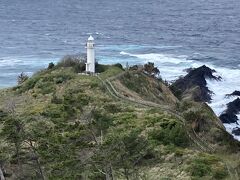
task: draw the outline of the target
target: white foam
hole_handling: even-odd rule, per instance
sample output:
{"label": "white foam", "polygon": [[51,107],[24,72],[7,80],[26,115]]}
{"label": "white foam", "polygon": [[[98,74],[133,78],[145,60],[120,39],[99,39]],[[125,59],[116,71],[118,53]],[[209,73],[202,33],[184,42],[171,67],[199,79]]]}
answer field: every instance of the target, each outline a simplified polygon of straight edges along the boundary
{"label": "white foam", "polygon": [[122,51],[123,52],[120,52],[121,55],[125,55],[138,58],[139,59],[144,63],[150,62],[154,62],[157,67],[159,67],[161,73],[160,73],[163,79],[165,79],[169,81],[172,81],[178,78],[179,76],[186,75],[186,72],[183,70],[190,67],[193,61],[191,60],[187,60],[187,56],[181,55],[177,56],[169,54],[159,54],[155,53],[145,54],[133,54]]}
{"label": "white foam", "polygon": [[155,53],[145,54],[133,54],[122,51],[122,52],[119,53],[122,55],[128,55],[134,57],[136,57],[145,61],[145,62],[150,61],[156,62],[167,63],[179,64],[185,62],[194,62],[191,60],[187,60],[187,56],[183,55],[176,56],[171,54],[159,54]]}
{"label": "white foam", "polygon": [[221,76],[223,80],[219,81],[215,81],[207,80],[207,85],[209,89],[210,90],[214,92],[214,94],[212,97],[212,103],[209,104],[213,109],[217,115],[219,115],[227,108],[226,105],[227,104],[237,98],[233,96],[231,97],[226,97],[226,94],[230,94],[236,90],[240,90],[240,80],[239,76],[240,74],[240,70],[236,69],[231,69],[219,67],[214,67],[214,68],[217,72],[216,74]]}
{"label": "white foam", "polygon": [[[227,104],[233,101],[237,98],[236,96],[226,97],[226,94],[230,94],[236,90],[240,90],[240,81],[239,77],[240,73],[240,70],[234,69],[220,68],[216,68],[216,71],[220,73],[217,73],[223,78],[222,81],[208,81],[208,87],[212,92],[213,90],[214,94],[212,97],[212,101],[209,105],[214,111],[218,116],[227,109]],[[237,115],[238,119],[237,123],[224,124],[225,127],[227,131],[228,132],[233,135],[234,138],[240,141],[240,136],[237,136],[231,133],[236,128],[240,128],[240,115]]]}
{"label": "white foam", "polygon": [[223,125],[225,126],[227,132],[233,135],[233,136],[236,140],[240,141],[240,136],[235,136],[237,135],[232,134],[232,131],[237,128],[240,128],[240,125],[236,124],[237,123],[232,123],[228,124],[224,123]]}
{"label": "white foam", "polygon": [[18,59],[4,58],[5,59],[1,58],[0,61],[0,67],[9,66],[14,66],[18,64],[23,63],[23,61]]}
{"label": "white foam", "polygon": [[129,55],[131,54],[123,51],[121,51],[120,54],[123,55]]}

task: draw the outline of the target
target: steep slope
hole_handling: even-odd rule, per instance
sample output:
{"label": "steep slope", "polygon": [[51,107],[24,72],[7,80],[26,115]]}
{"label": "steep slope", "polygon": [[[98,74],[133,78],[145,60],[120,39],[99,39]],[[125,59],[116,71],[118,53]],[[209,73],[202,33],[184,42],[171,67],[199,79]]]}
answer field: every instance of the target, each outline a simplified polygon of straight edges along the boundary
{"label": "steep slope", "polygon": [[170,91],[168,87],[158,80],[135,71],[126,72],[115,66],[104,66],[104,71],[97,76],[89,76],[75,73],[73,67],[57,67],[39,72],[22,84],[16,87],[0,91],[0,167],[5,177],[9,179],[165,179],[190,179],[194,178],[207,179],[226,179],[237,176],[234,172],[238,171],[239,162],[234,158],[234,165],[229,165],[232,161],[229,157],[239,154],[239,145],[231,136],[226,133],[219,120],[207,105],[190,101],[179,102]]}
{"label": "steep slope", "polygon": [[121,91],[125,96],[135,98],[141,100],[149,101],[154,102],[159,104],[163,104],[175,106],[178,101],[178,100],[164,83],[144,74],[144,73],[137,71],[129,71],[114,79],[113,78],[112,82],[120,92]]}

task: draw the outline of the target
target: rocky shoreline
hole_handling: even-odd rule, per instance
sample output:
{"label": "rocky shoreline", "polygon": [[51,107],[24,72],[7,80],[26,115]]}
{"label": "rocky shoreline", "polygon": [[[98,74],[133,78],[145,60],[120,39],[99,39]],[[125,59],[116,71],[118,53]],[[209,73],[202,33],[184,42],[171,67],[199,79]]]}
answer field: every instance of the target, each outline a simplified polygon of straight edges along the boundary
{"label": "rocky shoreline", "polygon": [[[216,70],[210,68],[204,65],[202,66],[197,68],[191,69],[187,69],[188,74],[185,76],[178,79],[171,85],[172,89],[180,95],[182,99],[190,99],[199,102],[211,103],[213,92],[209,90],[208,86],[207,85],[207,79],[218,81],[222,81],[222,77],[218,76],[215,76]],[[227,108],[219,115],[219,117],[223,124],[228,125],[234,124],[233,123],[238,126],[239,124],[238,114],[240,113],[240,91],[236,90],[230,94],[226,94],[225,97],[228,98],[232,97],[230,98],[236,97],[235,99],[227,104],[226,103]],[[232,134],[236,136],[240,136],[240,129],[239,127],[236,127],[232,128],[231,133]]]}

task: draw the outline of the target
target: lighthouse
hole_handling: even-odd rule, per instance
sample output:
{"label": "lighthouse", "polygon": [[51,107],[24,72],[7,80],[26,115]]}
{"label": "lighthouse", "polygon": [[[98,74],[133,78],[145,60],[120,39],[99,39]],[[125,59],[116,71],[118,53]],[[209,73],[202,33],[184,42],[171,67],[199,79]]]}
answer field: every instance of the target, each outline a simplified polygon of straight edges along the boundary
{"label": "lighthouse", "polygon": [[88,73],[95,73],[95,54],[94,43],[94,39],[91,35],[88,39],[87,44],[87,56],[86,71]]}

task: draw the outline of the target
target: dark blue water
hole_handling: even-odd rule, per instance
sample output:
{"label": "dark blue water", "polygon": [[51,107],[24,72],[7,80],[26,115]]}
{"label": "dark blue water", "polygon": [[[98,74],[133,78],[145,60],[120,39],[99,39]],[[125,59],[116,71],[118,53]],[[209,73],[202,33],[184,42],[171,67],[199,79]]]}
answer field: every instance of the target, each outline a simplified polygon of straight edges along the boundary
{"label": "dark blue water", "polygon": [[35,71],[45,66],[51,61],[57,62],[63,55],[84,52],[84,44],[90,32],[96,38],[98,59],[104,62],[129,61],[133,63],[142,61],[136,58],[131,58],[120,54],[121,51],[140,54],[153,53],[168,54],[180,56],[187,56],[187,59],[193,59],[200,62],[209,62],[219,66],[234,68],[239,68],[240,60],[240,0],[234,0],[158,0],[57,0],[0,0],[0,87],[6,87],[16,84],[16,76],[22,71],[30,74]]}

